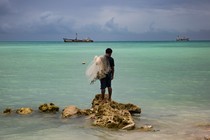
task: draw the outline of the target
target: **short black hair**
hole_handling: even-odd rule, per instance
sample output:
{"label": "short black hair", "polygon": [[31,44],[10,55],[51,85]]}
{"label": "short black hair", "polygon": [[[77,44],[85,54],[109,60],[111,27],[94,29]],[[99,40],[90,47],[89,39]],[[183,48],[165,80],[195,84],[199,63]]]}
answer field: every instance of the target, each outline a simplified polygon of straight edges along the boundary
{"label": "short black hair", "polygon": [[106,51],[107,54],[111,54],[112,53],[112,49],[111,48],[107,48]]}

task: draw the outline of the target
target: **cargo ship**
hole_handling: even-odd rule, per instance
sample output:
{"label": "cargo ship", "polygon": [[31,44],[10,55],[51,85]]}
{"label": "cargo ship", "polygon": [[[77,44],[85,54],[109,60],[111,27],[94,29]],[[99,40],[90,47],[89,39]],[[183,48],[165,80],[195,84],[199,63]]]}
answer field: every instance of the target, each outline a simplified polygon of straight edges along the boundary
{"label": "cargo ship", "polygon": [[179,36],[177,36],[176,41],[189,41],[190,39],[184,36],[183,37]]}
{"label": "cargo ship", "polygon": [[77,32],[76,34],[76,38],[75,39],[63,38],[64,42],[95,42],[93,40],[89,38],[85,39],[78,39],[77,36]]}

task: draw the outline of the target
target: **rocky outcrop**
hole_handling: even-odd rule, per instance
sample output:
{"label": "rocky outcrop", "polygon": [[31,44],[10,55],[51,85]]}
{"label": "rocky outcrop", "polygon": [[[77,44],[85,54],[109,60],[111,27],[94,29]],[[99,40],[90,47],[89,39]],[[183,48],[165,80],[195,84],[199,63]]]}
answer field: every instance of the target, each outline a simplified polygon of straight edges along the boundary
{"label": "rocky outcrop", "polygon": [[107,103],[103,103],[99,104],[95,109],[94,107],[95,112],[94,121],[93,120],[93,125],[104,127],[110,128],[125,129],[133,129],[135,126],[135,124],[131,116],[131,115],[128,110],[121,110],[114,108],[112,108],[109,102]]}
{"label": "rocky outcrop", "polygon": [[135,128],[135,124],[131,115],[131,114],[136,113],[141,113],[141,111],[140,107],[137,106],[129,103],[127,104],[117,103],[119,102],[113,101],[108,101],[108,95],[105,95],[106,102],[104,103],[101,99],[101,94],[97,94],[93,100],[92,103],[92,107],[95,113],[95,118],[93,122],[94,125],[110,128],[124,129],[128,130],[133,129]]}
{"label": "rocky outcrop", "polygon": [[[140,114],[141,112],[141,108],[133,104],[129,103],[125,104],[116,102],[117,101],[110,101],[112,102],[108,102],[110,106],[114,109],[121,110],[127,110],[132,114],[137,114],[135,113]],[[101,94],[97,94],[96,96],[95,94],[95,97],[92,102],[92,108],[96,108],[97,106],[101,104]],[[106,100],[108,100],[108,95],[105,95]]]}
{"label": "rocky outcrop", "polygon": [[25,115],[30,114],[34,111],[30,108],[21,108],[17,109],[16,113],[21,115]]}
{"label": "rocky outcrop", "polygon": [[3,112],[3,114],[11,114],[12,113],[12,109],[8,108],[6,108]]}
{"label": "rocky outcrop", "polygon": [[[73,116],[79,116],[84,115],[91,119],[93,125],[103,127],[109,128],[118,129],[130,130],[135,128],[135,124],[133,118],[132,119],[132,114],[137,113],[141,114],[141,108],[133,104],[129,103],[127,104],[119,103],[115,101],[109,101],[108,99],[108,95],[105,95],[105,99],[103,101],[101,98],[101,94],[97,94],[93,100],[92,103],[92,107],[89,109],[80,109],[73,105],[68,106],[62,110],[62,118],[69,118]],[[58,112],[59,111],[59,107],[52,103],[46,103],[39,106],[39,112],[54,113]],[[29,114],[30,114],[34,111],[30,108],[20,108],[16,110],[17,115],[18,114],[24,115]],[[12,109],[8,108],[6,109],[5,109],[3,113],[6,114],[11,114],[12,110]],[[153,129],[148,126],[148,127],[141,128],[141,130],[145,130],[147,131]]]}
{"label": "rocky outcrop", "polygon": [[93,125],[102,127],[118,129],[123,129],[128,130],[133,129],[135,128],[135,124],[131,115],[131,113],[141,113],[141,109],[137,106],[129,103],[130,104],[126,104],[118,103],[115,101],[109,101],[107,100],[108,96],[106,94],[105,98],[106,100],[101,101],[101,95],[99,94],[97,94],[93,100],[92,103],[92,107],[91,109],[81,110],[77,108],[74,106],[69,106],[64,109],[62,113],[62,117],[65,118],[72,117],[70,116],[77,115],[88,115],[93,121]]}
{"label": "rocky outcrop", "polygon": [[62,112],[62,116],[63,118],[67,118],[72,116],[78,114],[79,109],[75,106],[71,105],[72,106],[69,106],[65,108],[64,109]]}
{"label": "rocky outcrop", "polygon": [[43,104],[39,106],[39,110],[42,112],[50,112],[55,113],[59,111],[59,107],[52,103],[47,103]]}

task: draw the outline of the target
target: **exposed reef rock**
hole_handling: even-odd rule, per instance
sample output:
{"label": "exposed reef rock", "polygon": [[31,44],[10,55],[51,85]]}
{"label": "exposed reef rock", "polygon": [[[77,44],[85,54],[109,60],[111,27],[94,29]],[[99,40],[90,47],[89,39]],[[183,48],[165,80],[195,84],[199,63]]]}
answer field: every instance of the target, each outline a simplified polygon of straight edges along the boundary
{"label": "exposed reef rock", "polygon": [[63,109],[62,114],[62,118],[67,118],[71,117],[75,115],[79,116],[83,115],[88,116],[89,115],[93,115],[94,113],[93,109],[83,109],[83,110],[76,107],[77,106],[71,105]]}
{"label": "exposed reef rock", "polygon": [[105,104],[101,99],[101,94],[97,94],[93,100],[92,103],[92,107],[95,113],[95,118],[93,122],[93,124],[98,126],[110,128],[124,129],[128,130],[133,129],[135,128],[135,124],[131,115],[131,113],[141,113],[141,109],[137,106],[129,103],[130,104],[125,104],[119,103],[115,101],[108,101],[108,95],[104,96],[107,101]]}
{"label": "exposed reef rock", "polygon": [[[101,94],[97,94],[93,100],[92,103],[92,107],[89,109],[80,109],[73,105],[68,106],[62,110],[62,118],[69,118],[73,116],[79,116],[83,115],[84,116],[88,116],[88,118],[92,120],[92,125],[97,126],[115,129],[131,130],[135,128],[135,124],[133,118],[132,119],[132,114],[138,113],[139,115],[141,112],[141,108],[133,104],[129,103],[127,104],[119,103],[115,101],[109,101],[108,99],[108,95],[105,95],[105,99],[103,101],[101,98]],[[58,112],[59,111],[59,107],[52,103],[46,103],[39,106],[39,112],[54,113]],[[30,108],[20,108],[15,111],[17,112],[15,113],[23,115],[30,114],[34,111]],[[141,128],[139,128],[143,131],[148,131],[152,130],[152,126],[148,125]],[[3,114],[10,114],[12,113],[12,109],[8,108],[6,108],[3,112]]]}
{"label": "exposed reef rock", "polygon": [[53,103],[46,103],[44,104],[43,104],[39,106],[39,110],[42,112],[50,112],[55,113],[59,111],[59,107],[54,105]]}
{"label": "exposed reef rock", "polygon": [[[108,102],[111,107],[111,108],[119,110],[127,110],[132,114],[136,114],[136,113],[140,114],[141,112],[141,108],[133,104],[129,103],[127,104],[119,103],[115,101],[110,101],[112,102]],[[98,106],[99,105],[101,105],[101,94],[97,94],[96,96],[95,94],[95,97],[92,102],[92,108],[94,108]],[[108,95],[105,95],[106,100],[108,99]]]}
{"label": "exposed reef rock", "polygon": [[65,108],[64,109],[62,113],[62,117],[65,118],[71,117],[72,116],[78,114],[79,109],[75,106],[71,105],[72,106],[69,106]]}
{"label": "exposed reef rock", "polygon": [[95,108],[95,114],[93,124],[97,126],[105,127],[110,128],[127,129],[133,129],[135,126],[135,124],[131,116],[131,115],[128,110],[121,110],[114,108],[112,108],[110,103],[103,103],[99,105]]}
{"label": "exposed reef rock", "polygon": [[[141,109],[137,106],[132,104],[126,104],[118,103],[114,101],[107,101],[109,100],[103,101],[101,99],[101,95],[99,94],[97,94],[93,100],[92,103],[92,107],[91,109],[81,110],[77,108],[74,106],[69,106],[64,109],[62,113],[62,117],[65,118],[71,117],[73,115],[89,115],[93,120],[93,125],[109,128],[122,129],[128,130],[133,129],[135,128],[135,124],[131,115],[131,113],[141,113]],[[107,95],[105,97],[107,100]]]}
{"label": "exposed reef rock", "polygon": [[30,108],[21,108],[17,109],[16,113],[21,115],[25,115],[30,114],[34,111]]}
{"label": "exposed reef rock", "polygon": [[6,108],[3,112],[3,114],[11,114],[12,113],[12,109],[8,108]]}

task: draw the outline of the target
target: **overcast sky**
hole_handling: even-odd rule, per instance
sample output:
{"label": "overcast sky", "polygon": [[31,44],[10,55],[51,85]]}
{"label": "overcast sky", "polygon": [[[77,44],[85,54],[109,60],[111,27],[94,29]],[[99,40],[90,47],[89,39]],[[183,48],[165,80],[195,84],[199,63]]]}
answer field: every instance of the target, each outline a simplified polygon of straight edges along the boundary
{"label": "overcast sky", "polygon": [[177,35],[184,35],[191,38],[193,40],[210,40],[210,0],[0,0],[0,41],[45,41],[62,41],[62,37],[75,38],[75,34],[78,33],[78,38],[84,38],[89,37],[97,41],[128,41],[137,40],[141,41],[148,40],[175,40]]}

